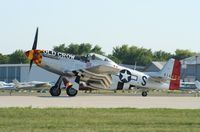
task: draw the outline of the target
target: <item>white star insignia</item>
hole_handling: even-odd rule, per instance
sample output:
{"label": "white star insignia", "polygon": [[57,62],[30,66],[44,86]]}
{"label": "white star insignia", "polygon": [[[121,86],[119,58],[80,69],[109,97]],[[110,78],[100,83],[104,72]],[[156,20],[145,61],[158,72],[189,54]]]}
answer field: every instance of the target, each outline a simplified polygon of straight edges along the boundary
{"label": "white star insignia", "polygon": [[122,77],[121,80],[126,79],[124,80],[128,81],[128,77],[130,77],[129,73],[128,75],[126,70],[125,73],[121,73]]}

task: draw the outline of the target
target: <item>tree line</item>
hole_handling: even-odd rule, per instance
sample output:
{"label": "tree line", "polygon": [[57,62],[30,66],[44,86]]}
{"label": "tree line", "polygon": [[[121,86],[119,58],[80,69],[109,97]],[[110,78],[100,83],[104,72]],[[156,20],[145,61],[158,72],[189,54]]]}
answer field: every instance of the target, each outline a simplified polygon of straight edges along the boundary
{"label": "tree line", "polygon": [[23,50],[18,50],[14,51],[12,54],[6,55],[4,55],[0,53],[0,64],[17,64],[28,63],[29,61],[26,57]]}
{"label": "tree line", "polygon": [[[108,57],[117,63],[127,64],[134,65],[134,64],[146,66],[147,65],[152,61],[166,61],[170,58],[174,58],[180,60],[195,55],[196,53],[189,50],[177,49],[176,50],[174,54],[172,53],[166,52],[161,50],[153,52],[151,49],[147,49],[142,47],[138,47],[133,45],[131,46],[127,44],[124,44],[120,46],[113,47],[112,53],[107,55],[103,52],[101,47],[99,45],[91,46],[93,45],[89,43],[85,43],[77,44],[72,43],[68,45],[62,44],[53,47],[53,50],[57,52],[61,52],[71,54],[83,55],[89,53],[95,53],[107,56]],[[7,55],[4,55],[0,53],[0,64],[12,64],[29,63],[29,61],[26,57],[23,50],[17,50],[11,54]]]}
{"label": "tree line", "polygon": [[170,58],[173,58],[181,60],[185,58],[188,58],[198,53],[196,53],[189,50],[177,49],[176,48],[175,54],[169,53],[161,50],[153,52],[152,51],[151,49],[147,49],[142,47],[133,46],[135,45],[130,46],[127,44],[122,44],[124,45],[114,47],[111,54],[107,55],[105,55],[105,52],[103,52],[101,47],[97,45],[96,44],[93,48],[91,44],[88,43],[76,44],[71,43],[73,44],[68,45],[62,44],[53,47],[53,50],[58,52],[62,52],[66,53],[75,54],[81,55],[89,53],[96,53],[107,56],[108,57],[117,63],[127,64],[134,65],[136,62],[138,65],[142,65],[144,66],[148,65],[151,61],[166,61]]}

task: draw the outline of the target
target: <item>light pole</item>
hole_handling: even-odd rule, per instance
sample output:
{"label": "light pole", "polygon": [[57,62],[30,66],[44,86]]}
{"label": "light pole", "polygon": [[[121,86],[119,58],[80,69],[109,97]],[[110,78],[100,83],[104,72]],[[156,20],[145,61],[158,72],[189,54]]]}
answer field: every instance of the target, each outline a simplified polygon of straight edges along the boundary
{"label": "light pole", "polygon": [[198,58],[197,54],[195,57],[196,61],[195,70],[195,82],[197,79],[197,74],[198,76],[197,71],[198,73],[197,68],[197,56]]}

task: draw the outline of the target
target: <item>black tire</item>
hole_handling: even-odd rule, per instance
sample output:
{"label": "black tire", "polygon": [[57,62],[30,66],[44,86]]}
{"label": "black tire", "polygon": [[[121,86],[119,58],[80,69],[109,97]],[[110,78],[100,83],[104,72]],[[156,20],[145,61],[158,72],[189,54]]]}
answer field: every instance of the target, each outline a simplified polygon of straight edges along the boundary
{"label": "black tire", "polygon": [[146,97],[148,95],[146,91],[143,91],[142,94],[143,97]]}
{"label": "black tire", "polygon": [[71,87],[69,88],[67,88],[66,91],[67,95],[71,97],[76,96],[78,92],[79,91]]}
{"label": "black tire", "polygon": [[55,86],[54,86],[50,88],[50,91],[49,91],[52,96],[59,96],[61,93],[61,89]]}

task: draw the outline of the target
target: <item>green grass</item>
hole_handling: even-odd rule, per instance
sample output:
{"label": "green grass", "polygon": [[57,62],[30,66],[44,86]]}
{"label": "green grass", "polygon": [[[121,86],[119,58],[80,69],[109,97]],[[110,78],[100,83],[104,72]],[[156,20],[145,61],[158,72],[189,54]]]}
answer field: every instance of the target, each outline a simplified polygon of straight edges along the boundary
{"label": "green grass", "polygon": [[159,131],[179,132],[188,131],[200,131],[200,110],[186,110],[164,109],[137,109],[127,108],[105,109],[96,109],[90,108],[86,109],[82,108],[78,109],[68,108],[50,108],[46,109],[24,108],[0,108],[0,132],[9,131],[13,131],[20,132],[24,131],[41,132],[51,131],[80,132],[93,132],[98,131],[103,132],[105,131],[114,132],[121,131],[119,132],[138,131]]}

